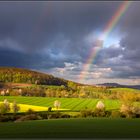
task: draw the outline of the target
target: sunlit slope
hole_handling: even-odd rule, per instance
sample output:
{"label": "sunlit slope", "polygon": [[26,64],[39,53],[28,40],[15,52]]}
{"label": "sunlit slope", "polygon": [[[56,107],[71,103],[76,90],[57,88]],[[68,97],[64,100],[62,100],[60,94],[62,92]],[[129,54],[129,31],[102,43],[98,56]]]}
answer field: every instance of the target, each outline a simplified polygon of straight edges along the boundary
{"label": "sunlit slope", "polygon": [[[69,109],[74,111],[78,111],[82,109],[88,108],[92,109],[95,108],[95,107],[97,103],[100,99],[92,99],[76,98],[50,98],[46,97],[48,98],[38,97],[29,97],[13,96],[0,96],[0,101],[3,101],[4,99],[8,99],[8,101],[13,102],[15,99],[17,103],[24,104],[32,105],[36,106],[47,107],[54,107],[54,102],[55,100],[59,100],[61,103],[61,108],[64,109]],[[106,109],[118,109],[120,106],[120,101],[118,100],[111,100],[105,99],[107,100],[101,100],[105,103]]]}
{"label": "sunlit slope", "polygon": [[67,85],[67,80],[63,80],[65,79],[55,77],[52,75],[39,72],[26,69],[21,68],[7,67],[0,67],[0,82],[4,82],[17,83],[34,84],[38,84],[55,85]]}

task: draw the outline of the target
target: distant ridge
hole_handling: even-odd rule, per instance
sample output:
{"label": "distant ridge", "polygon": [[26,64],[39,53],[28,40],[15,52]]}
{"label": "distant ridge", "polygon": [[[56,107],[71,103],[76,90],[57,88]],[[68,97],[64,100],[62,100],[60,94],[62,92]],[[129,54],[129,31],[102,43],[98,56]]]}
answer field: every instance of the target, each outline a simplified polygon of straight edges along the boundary
{"label": "distant ridge", "polygon": [[116,83],[104,83],[102,84],[95,84],[98,86],[113,87],[117,87],[120,88],[118,87],[123,88],[127,88],[140,89],[140,85],[123,85]]}
{"label": "distant ridge", "polygon": [[100,86],[113,87],[117,87],[124,86],[117,83],[101,83],[103,84],[98,84],[96,85]]}

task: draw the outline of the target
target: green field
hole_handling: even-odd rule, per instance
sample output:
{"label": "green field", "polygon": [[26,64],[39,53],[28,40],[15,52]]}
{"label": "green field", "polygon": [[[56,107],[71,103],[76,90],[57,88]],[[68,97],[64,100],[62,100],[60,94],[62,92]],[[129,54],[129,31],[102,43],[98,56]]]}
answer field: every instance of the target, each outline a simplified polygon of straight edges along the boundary
{"label": "green field", "polygon": [[31,121],[14,123],[10,122],[11,123],[0,123],[0,138],[140,138],[140,132],[139,134],[140,126],[140,119],[115,119],[99,118],[96,118],[92,119],[63,119],[51,120]]}
{"label": "green field", "polygon": [[110,88],[111,91],[121,92],[122,94],[123,92],[127,93],[125,92],[130,93],[135,93],[139,94],[140,92],[140,90],[136,89],[128,88]]}
{"label": "green field", "polygon": [[[3,101],[4,99],[8,99],[9,102],[13,102],[15,99],[17,103],[24,104],[39,106],[46,107],[53,107],[54,101],[57,100],[61,101],[61,108],[65,109],[69,109],[73,111],[78,111],[82,109],[85,109],[85,107],[92,109],[95,108],[96,105],[99,100],[100,99],[92,99],[76,98],[55,98],[39,97],[29,97],[13,96],[0,96],[0,101]],[[105,99],[107,100],[103,100],[103,101],[105,104],[107,110],[118,109],[120,106],[120,102],[117,100],[111,100]]]}

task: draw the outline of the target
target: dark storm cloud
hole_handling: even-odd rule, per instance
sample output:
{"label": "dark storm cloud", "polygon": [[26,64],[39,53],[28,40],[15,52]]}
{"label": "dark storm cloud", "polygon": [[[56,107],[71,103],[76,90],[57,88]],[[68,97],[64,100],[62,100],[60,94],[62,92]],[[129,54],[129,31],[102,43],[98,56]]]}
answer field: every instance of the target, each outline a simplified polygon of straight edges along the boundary
{"label": "dark storm cloud", "polygon": [[[1,57],[0,62],[0,66],[10,66],[23,67],[40,70],[41,69],[65,68],[65,62],[73,64],[80,62],[80,63],[84,63],[89,56],[91,52],[92,45],[84,40],[85,38],[94,32],[103,30],[110,19],[114,13],[117,9],[121,2],[0,2],[0,55]],[[124,78],[135,77],[140,76],[138,71],[139,67],[140,55],[139,56],[140,48],[140,38],[139,40],[140,32],[140,21],[139,17],[140,9],[140,2],[133,2],[130,7],[121,19],[119,23],[117,28],[120,34],[124,34],[123,38],[120,41],[120,46],[118,47],[112,45],[108,48],[102,48],[96,58],[94,62],[98,68],[111,68],[113,72],[107,76],[114,77],[120,77]],[[81,67],[75,67],[72,71],[72,73],[76,73],[80,72]]]}
{"label": "dark storm cloud", "polygon": [[130,78],[139,79],[140,77],[140,71],[139,73],[140,65],[140,37],[140,19],[138,18],[140,13],[140,3],[138,2],[133,2],[128,9],[127,12],[125,12],[123,17],[121,19],[119,25],[119,32],[123,34],[123,38],[120,40],[119,47],[111,46],[108,48],[104,48],[100,50],[100,52],[96,58],[95,64],[99,67],[101,67],[105,68],[110,67],[112,71],[112,73],[109,73],[111,74],[104,77],[109,78],[119,78],[132,79]]}
{"label": "dark storm cloud", "polygon": [[[103,27],[105,22],[110,18],[111,12],[115,10],[120,3],[115,3],[113,4],[111,3],[89,2],[34,2],[0,2],[0,41],[6,40],[10,39],[11,41],[16,43],[16,45],[12,43],[3,47],[11,48],[12,45],[13,50],[15,45],[15,49],[19,48],[23,51],[32,55],[36,52],[41,52],[45,47],[46,51],[51,50],[51,53],[55,55],[60,53],[65,55],[65,61],[73,61],[74,57],[76,62],[80,60],[83,61],[88,54],[87,46],[82,41],[84,36],[91,31],[97,28]],[[23,59],[27,59],[23,57],[23,58],[15,61],[21,61],[21,66]],[[12,58],[12,52],[10,52],[9,57]],[[67,45],[65,40],[70,41]],[[105,16],[102,12],[107,13]],[[4,55],[2,59],[5,59]],[[72,56],[72,60],[70,56]],[[14,62],[11,63],[14,64]],[[47,55],[46,58],[47,60]],[[35,60],[36,61],[37,57]]]}
{"label": "dark storm cloud", "polygon": [[14,50],[0,49],[0,57],[1,55],[0,64],[2,66],[6,66],[19,67],[23,68],[38,69],[45,68],[47,69],[55,67],[64,67],[64,65],[57,60],[51,61],[51,57],[49,53],[47,56],[46,56],[38,54],[39,53],[28,54],[20,52]]}
{"label": "dark storm cloud", "polygon": [[[53,41],[53,39],[57,34],[62,33],[73,41],[77,41],[78,40],[87,33],[92,30],[96,28],[98,28],[104,26],[104,22],[108,20],[111,16],[111,12],[115,10],[115,9],[118,5],[118,3],[113,4],[109,3],[104,3],[84,2],[78,3],[80,2],[1,2],[0,5],[0,38],[5,38],[9,37],[12,39],[17,40],[18,43],[19,41],[20,47],[31,50],[35,50],[35,48],[39,49],[43,47],[47,47],[45,45],[52,41]],[[106,15],[102,14],[102,12],[107,13]]]}
{"label": "dark storm cloud", "polygon": [[140,65],[140,37],[140,19],[138,18],[140,13],[140,3],[138,2],[133,2],[130,6],[130,7],[126,13],[126,14],[122,20],[121,25],[120,23],[120,28],[122,31],[122,33],[125,33],[125,36],[122,40],[121,38],[120,45],[122,49],[123,47],[123,51],[120,53],[122,56],[118,65],[113,67],[112,69],[115,71],[114,76],[124,78],[131,78],[135,77],[136,78],[140,78],[140,71],[139,73]]}

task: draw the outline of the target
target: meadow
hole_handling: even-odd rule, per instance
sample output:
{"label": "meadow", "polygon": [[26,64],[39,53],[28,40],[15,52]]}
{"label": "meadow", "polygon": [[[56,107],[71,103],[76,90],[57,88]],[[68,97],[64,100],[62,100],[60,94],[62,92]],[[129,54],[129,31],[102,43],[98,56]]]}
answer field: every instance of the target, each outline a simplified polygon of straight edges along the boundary
{"label": "meadow", "polygon": [[114,91],[122,93],[124,92],[127,93],[125,92],[130,93],[135,93],[139,94],[140,92],[140,90],[131,88],[110,88],[111,91]]}
{"label": "meadow", "polygon": [[[0,138],[139,138],[140,136],[138,131],[140,128],[140,119],[129,119],[125,118],[125,119],[118,117],[114,117],[110,116],[101,118],[101,116],[97,117],[92,112],[92,115],[87,115],[85,119],[82,110],[87,109],[95,109],[97,102],[102,100],[105,105],[106,110],[119,110],[121,105],[121,101],[116,99],[110,99],[88,98],[75,98],[41,97],[19,96],[0,96],[0,103],[6,99],[8,100],[11,106],[14,101],[20,106],[20,112],[26,112],[24,113],[13,114],[12,110],[8,113],[1,116],[0,129]],[[54,102],[57,100],[61,102],[61,106],[59,109],[58,113],[54,107]],[[48,107],[52,107],[52,112],[43,112],[48,111]],[[31,109],[37,113],[32,112],[32,114],[27,110]],[[38,117],[41,119],[34,120]],[[2,121],[5,122],[6,123],[2,123]]]}
{"label": "meadow", "polygon": [[[10,102],[16,101],[18,104],[27,105],[33,105],[30,107],[34,106],[32,110],[39,111],[39,108],[35,109],[35,106],[42,107],[47,107],[46,110],[49,107],[54,107],[54,105],[53,105],[55,100],[59,100],[61,103],[61,109],[64,109],[74,111],[79,111],[86,108],[93,109],[94,109],[97,103],[100,99],[95,99],[79,98],[59,98],[43,97],[30,97],[14,96],[0,96],[0,101],[4,101],[2,100],[6,99]],[[101,100],[103,101],[105,105],[107,110],[110,110],[119,109],[121,102],[118,100],[104,99],[106,100]],[[40,108],[40,111],[43,111],[44,109],[45,108]],[[29,106],[28,107],[29,109]]]}
{"label": "meadow", "polygon": [[139,134],[140,126],[140,119],[119,119],[99,118],[91,118],[81,119],[77,118],[79,119],[54,119],[48,120],[30,121],[14,123],[10,122],[6,123],[0,123],[0,138],[140,138],[140,132]]}

